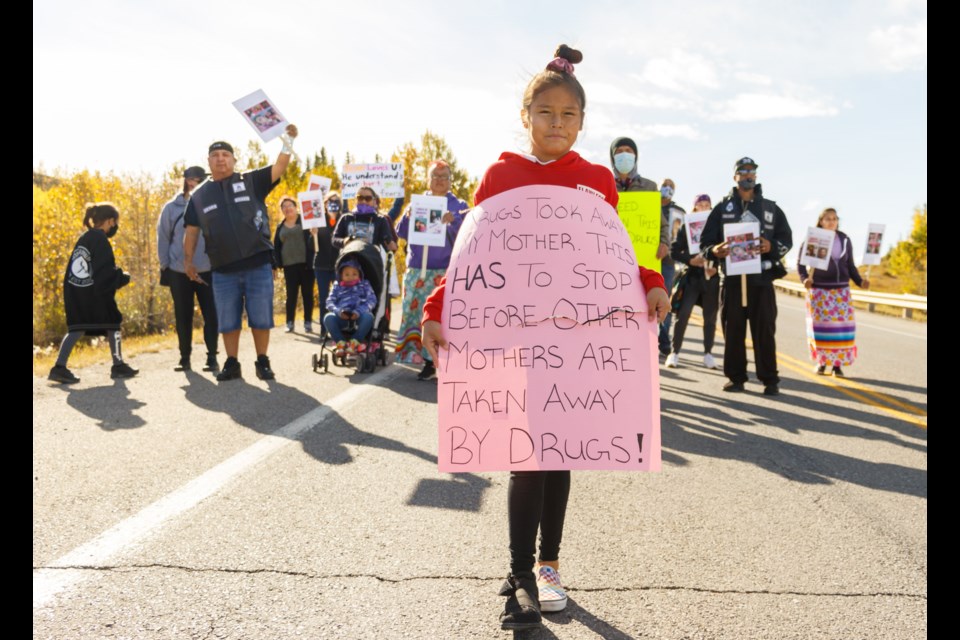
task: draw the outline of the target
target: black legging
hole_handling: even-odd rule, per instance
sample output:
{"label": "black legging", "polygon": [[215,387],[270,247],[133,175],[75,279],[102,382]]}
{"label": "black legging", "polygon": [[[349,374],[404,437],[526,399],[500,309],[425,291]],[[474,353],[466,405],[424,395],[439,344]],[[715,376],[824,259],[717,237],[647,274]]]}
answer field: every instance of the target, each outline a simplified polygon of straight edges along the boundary
{"label": "black legging", "polygon": [[554,561],[558,559],[570,486],[570,470],[560,471],[521,471],[511,472],[508,488],[508,511],[511,563],[511,573],[515,575],[531,575],[533,570],[538,529],[540,533],[539,561]]}
{"label": "black legging", "polygon": [[194,297],[195,295],[203,320],[203,335],[208,357],[217,355],[218,333],[218,323],[212,286],[212,272],[202,272],[197,275],[207,284],[192,281],[183,273],[171,270],[171,280],[170,289],[174,304],[175,319],[180,355],[184,359],[189,359],[192,351],[192,337],[194,313]]}
{"label": "black legging", "polygon": [[304,322],[312,322],[314,299],[314,287],[315,277],[312,268],[304,263],[283,267],[286,290],[286,319],[288,323],[292,323],[295,317],[298,292],[301,293],[303,304]]}

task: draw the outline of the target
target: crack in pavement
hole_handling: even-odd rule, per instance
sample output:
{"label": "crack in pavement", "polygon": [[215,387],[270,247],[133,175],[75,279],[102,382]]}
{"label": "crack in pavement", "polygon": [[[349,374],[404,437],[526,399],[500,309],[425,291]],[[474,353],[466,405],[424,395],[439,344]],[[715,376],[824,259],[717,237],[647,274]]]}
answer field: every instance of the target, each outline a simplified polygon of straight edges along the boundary
{"label": "crack in pavement", "polygon": [[[383,583],[395,584],[425,580],[446,580],[486,582],[499,582],[503,578],[490,576],[440,575],[424,575],[401,578],[390,578],[373,574],[320,574],[308,572],[264,568],[258,569],[237,569],[210,567],[195,567],[157,563],[149,564],[105,565],[71,565],[34,567],[34,569],[55,570],[121,571],[143,569],[164,569],[198,573],[270,574],[315,579],[374,579]],[[648,585],[642,586],[608,587],[564,587],[568,593],[640,592],[649,591],[685,591],[699,593],[710,593],[724,595],[778,595],[816,597],[895,597],[927,600],[927,595],[907,592],[807,592],[786,590],[714,589],[702,587],[675,585]]]}

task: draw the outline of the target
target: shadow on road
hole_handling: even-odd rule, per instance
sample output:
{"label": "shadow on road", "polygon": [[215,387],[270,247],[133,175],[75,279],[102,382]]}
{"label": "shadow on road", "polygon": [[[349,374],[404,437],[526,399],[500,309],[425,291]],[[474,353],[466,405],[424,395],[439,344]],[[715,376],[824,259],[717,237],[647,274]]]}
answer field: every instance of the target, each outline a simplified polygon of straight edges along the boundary
{"label": "shadow on road", "polygon": [[123,380],[114,380],[112,386],[77,389],[64,385],[67,395],[66,401],[69,406],[89,417],[97,421],[97,426],[106,431],[140,428],[147,423],[134,412],[144,406],[144,402],[130,398],[130,391]]}
{"label": "shadow on road", "polygon": [[[823,404],[811,406],[809,400],[782,395],[771,401],[751,392],[721,397],[706,396],[680,387],[671,389],[674,393],[691,398],[690,403],[662,399],[662,439],[665,449],[664,461],[669,461],[668,452],[680,455],[684,453],[738,460],[756,465],[790,480],[813,484],[824,484],[839,480],[875,489],[927,498],[927,471],[890,463],[879,463],[833,452],[783,441],[779,438],[781,429],[793,433],[809,431],[849,438],[880,440],[909,449],[926,452],[926,431],[898,420],[835,405],[825,396]],[[746,420],[732,416],[727,409],[754,414],[754,419]],[[922,444],[901,439],[896,432],[921,440]],[[792,380],[787,383],[792,390],[805,383]],[[769,437],[757,432],[757,427],[771,429]],[[811,384],[808,390],[823,394],[824,389]],[[811,409],[824,414],[808,418]],[[802,415],[793,408],[801,406],[805,409]],[[858,425],[865,422],[870,428]]]}

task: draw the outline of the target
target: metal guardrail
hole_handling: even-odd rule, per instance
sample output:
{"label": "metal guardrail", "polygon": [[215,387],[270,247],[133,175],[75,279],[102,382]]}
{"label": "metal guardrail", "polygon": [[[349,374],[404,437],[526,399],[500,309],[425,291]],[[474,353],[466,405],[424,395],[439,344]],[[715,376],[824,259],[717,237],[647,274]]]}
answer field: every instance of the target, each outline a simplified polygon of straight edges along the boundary
{"label": "metal guardrail", "polygon": [[[898,308],[902,310],[902,317],[911,318],[913,310],[927,312],[927,297],[911,294],[899,294],[872,292],[863,290],[851,289],[851,297],[853,301],[866,304],[868,312],[874,312],[876,304]],[[774,282],[775,287],[786,292],[800,296],[804,295],[806,291],[805,287],[800,283],[781,279]]]}

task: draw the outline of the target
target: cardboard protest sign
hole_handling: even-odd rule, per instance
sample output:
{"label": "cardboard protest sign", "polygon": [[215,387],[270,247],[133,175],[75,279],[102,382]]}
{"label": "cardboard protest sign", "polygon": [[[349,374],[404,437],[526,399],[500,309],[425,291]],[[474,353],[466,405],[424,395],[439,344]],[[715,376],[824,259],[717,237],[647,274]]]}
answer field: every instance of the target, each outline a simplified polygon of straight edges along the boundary
{"label": "cardboard protest sign", "polygon": [[880,253],[885,226],[884,224],[874,224],[872,223],[868,225],[868,236],[864,254],[863,256],[862,265],[876,265],[881,263],[881,257]]}
{"label": "cardboard protest sign", "polygon": [[727,275],[752,274],[761,273],[762,269],[760,255],[760,239],[759,222],[744,222],[723,224],[725,242],[729,244],[730,254],[725,258]]}
{"label": "cardboard protest sign", "polygon": [[685,231],[689,249],[691,255],[699,253],[700,249],[700,238],[707,219],[710,215],[710,211],[704,211],[700,212],[690,212],[685,215]]}
{"label": "cardboard protest sign", "polygon": [[438,356],[439,470],[449,472],[507,470],[590,469],[660,470],[659,364],[656,355],[656,323],[647,320],[647,303],[630,239],[614,208],[594,194],[566,187],[537,185],[510,190],[485,200],[466,215],[448,265],[442,323],[448,346]]}
{"label": "cardboard protest sign", "polygon": [[443,196],[413,195],[410,200],[410,223],[408,237],[408,244],[443,247],[446,243],[446,237],[447,225],[441,221],[447,207],[447,198]]}
{"label": "cardboard protest sign", "polygon": [[655,257],[660,241],[661,213],[661,202],[659,192],[621,192],[619,196],[618,210],[620,219],[626,229],[639,264],[647,268],[661,272],[661,261]]}
{"label": "cardboard protest sign", "polygon": [[258,90],[237,100],[232,103],[245,119],[265,143],[284,133],[288,122],[262,90]]}
{"label": "cardboard protest sign", "polygon": [[378,164],[345,164],[342,174],[342,197],[347,198],[354,198],[359,187],[371,187],[381,198],[396,197],[404,197],[405,193],[403,185],[404,176],[403,165],[399,163],[382,163]]}
{"label": "cardboard protest sign", "polygon": [[836,231],[815,227],[809,227],[802,248],[799,263],[815,269],[828,269]]}
{"label": "cardboard protest sign", "polygon": [[300,192],[297,194],[301,215],[301,220],[302,228],[306,229],[313,228],[322,228],[327,227],[327,223],[322,195],[322,191],[318,190]]}

